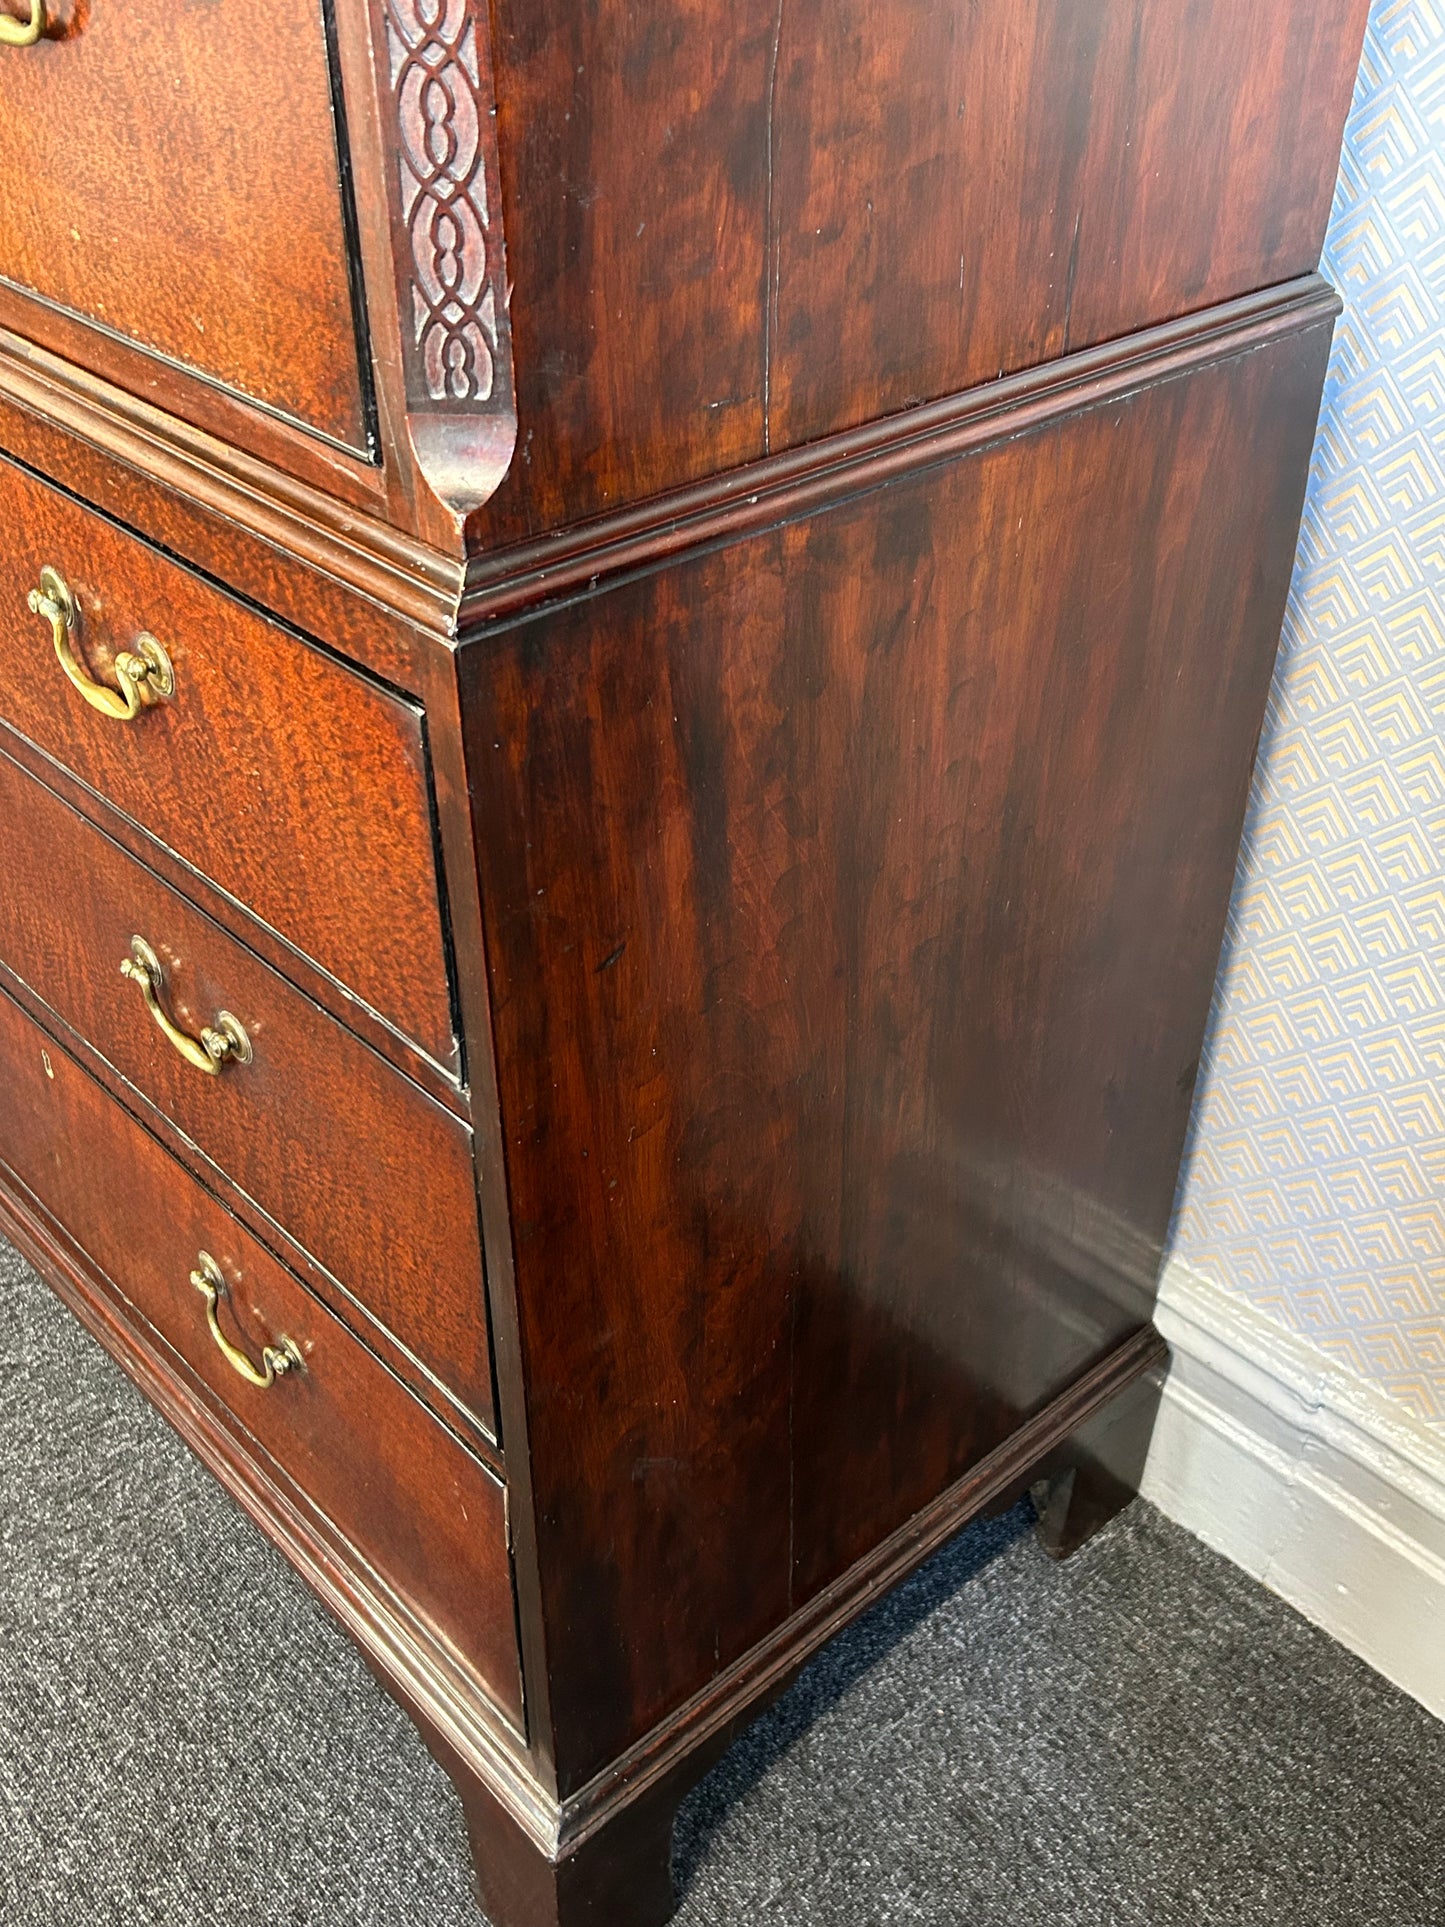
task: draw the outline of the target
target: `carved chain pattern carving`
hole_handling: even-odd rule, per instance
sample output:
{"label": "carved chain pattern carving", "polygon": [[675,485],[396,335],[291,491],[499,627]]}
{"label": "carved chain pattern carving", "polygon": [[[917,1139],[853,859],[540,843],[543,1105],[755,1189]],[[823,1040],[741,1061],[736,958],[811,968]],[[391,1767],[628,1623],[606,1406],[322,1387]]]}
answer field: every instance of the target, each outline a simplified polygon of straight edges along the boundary
{"label": "carved chain pattern carving", "polygon": [[491,273],[485,143],[490,137],[490,103],[468,0],[384,0],[384,18],[391,85],[398,125],[401,210],[411,249],[412,346],[428,398],[433,402],[477,406],[493,397],[498,350],[497,290]]}

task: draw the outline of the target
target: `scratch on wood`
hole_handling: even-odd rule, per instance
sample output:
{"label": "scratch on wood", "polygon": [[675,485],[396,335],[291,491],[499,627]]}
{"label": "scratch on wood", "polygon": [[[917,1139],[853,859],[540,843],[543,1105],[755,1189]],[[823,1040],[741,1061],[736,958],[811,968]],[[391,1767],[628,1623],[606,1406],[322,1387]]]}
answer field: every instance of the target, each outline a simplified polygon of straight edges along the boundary
{"label": "scratch on wood", "polygon": [[774,165],[775,161],[775,123],[778,70],[785,0],[778,0],[768,67],[765,161],[766,171],[767,282],[764,323],[763,410],[763,448],[765,455],[771,451],[771,368],[778,304],[780,247],[775,222]]}
{"label": "scratch on wood", "polygon": [[1078,263],[1082,212],[1082,208],[1077,215],[1069,262],[1063,341],[1063,353],[1069,353],[1072,312]]}

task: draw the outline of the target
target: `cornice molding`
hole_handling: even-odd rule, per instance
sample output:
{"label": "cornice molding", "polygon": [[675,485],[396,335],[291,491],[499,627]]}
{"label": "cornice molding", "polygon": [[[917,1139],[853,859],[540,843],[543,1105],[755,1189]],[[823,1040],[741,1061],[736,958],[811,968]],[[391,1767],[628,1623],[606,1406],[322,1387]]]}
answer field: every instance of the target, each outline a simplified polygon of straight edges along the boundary
{"label": "cornice molding", "polygon": [[1122,398],[1136,390],[1261,348],[1279,337],[1333,324],[1343,302],[1322,276],[1314,274],[781,453],[599,520],[505,551],[470,558],[457,626],[464,642],[488,625],[538,604],[589,592],[607,580],[653,567],[680,551],[756,532],[995,442],[1014,438],[1053,420]]}
{"label": "cornice molding", "polygon": [[590,592],[610,580],[659,565],[684,549],[732,540],[1085,409],[1120,399],[1139,388],[1262,348],[1277,338],[1332,324],[1342,305],[1323,277],[1314,274],[748,465],[690,487],[533,541],[460,560],[335,496],[111,386],[8,331],[0,330],[0,397],[271,545],[300,564],[447,643],[480,641],[490,627],[551,601]]}
{"label": "cornice molding", "polygon": [[0,329],[0,397],[241,528],[343,585],[438,634],[450,635],[463,576],[461,563],[333,494],[227,443],[65,361],[8,330]]}

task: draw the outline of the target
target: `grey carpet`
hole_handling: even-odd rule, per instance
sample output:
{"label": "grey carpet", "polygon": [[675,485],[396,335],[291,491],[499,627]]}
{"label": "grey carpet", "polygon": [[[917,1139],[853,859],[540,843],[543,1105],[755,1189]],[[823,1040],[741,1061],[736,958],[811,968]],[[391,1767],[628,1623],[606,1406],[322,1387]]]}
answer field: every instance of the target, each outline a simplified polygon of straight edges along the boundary
{"label": "grey carpet", "polygon": [[[1054,1568],[1035,1547],[1022,1514],[969,1531],[824,1656],[724,1760],[686,1806],[678,1828],[679,1927],[853,1927],[918,1922],[994,1927],[1445,1927],[1445,1729],[1224,1563],[1139,1504],[1067,1567]],[[0,1245],[0,1920],[8,1927],[183,1927],[294,1922],[326,1927],[475,1927],[459,1810],[441,1773],[321,1609],[32,1274]]]}

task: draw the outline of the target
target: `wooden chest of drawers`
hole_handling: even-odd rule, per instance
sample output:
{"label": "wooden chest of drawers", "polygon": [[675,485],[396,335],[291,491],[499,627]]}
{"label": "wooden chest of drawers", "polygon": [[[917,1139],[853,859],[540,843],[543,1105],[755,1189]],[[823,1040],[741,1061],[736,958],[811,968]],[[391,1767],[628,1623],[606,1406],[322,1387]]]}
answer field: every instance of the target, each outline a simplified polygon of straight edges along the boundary
{"label": "wooden chest of drawers", "polygon": [[1286,595],[1336,300],[1316,272],[1365,0],[897,0],[583,7],[570,0],[283,0],[259,17],[201,0],[0,0],[0,115],[20,167],[0,227],[0,1221],[336,1612],[458,1782],[497,1927],[645,1926],[669,1912],[668,1841],[675,1802],[728,1738],[824,1641],[975,1513],[1034,1488],[1049,1548],[1069,1552],[1134,1490],[1166,1358],[1150,1319],[1251,771]]}

